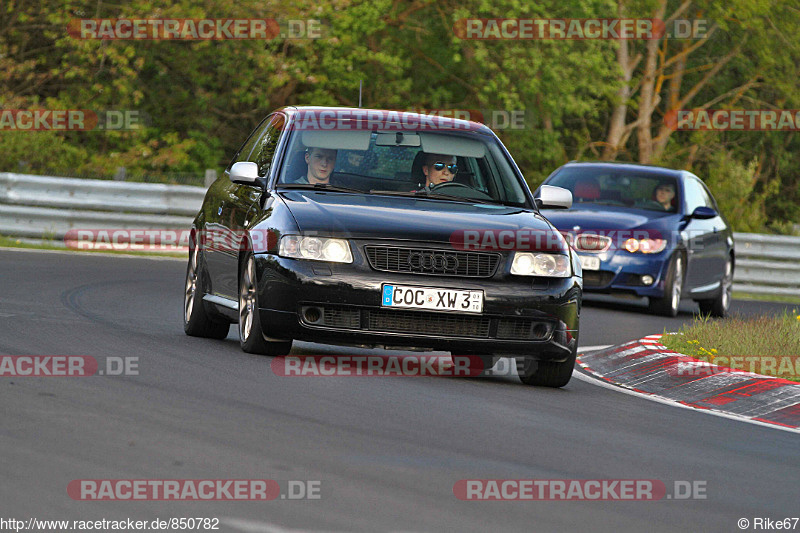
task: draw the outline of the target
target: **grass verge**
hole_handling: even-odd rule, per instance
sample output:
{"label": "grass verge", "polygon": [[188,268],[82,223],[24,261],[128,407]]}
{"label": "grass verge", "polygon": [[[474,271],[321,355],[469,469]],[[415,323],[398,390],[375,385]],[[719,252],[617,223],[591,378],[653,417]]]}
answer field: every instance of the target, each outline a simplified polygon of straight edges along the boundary
{"label": "grass verge", "polygon": [[49,241],[44,239],[39,242],[33,242],[6,236],[0,235],[0,247],[47,250],[68,251],[79,253],[95,253],[124,255],[186,258],[188,253],[157,252],[153,252],[129,250],[91,250],[68,248],[63,245],[56,244],[56,241]]}
{"label": "grass verge", "polygon": [[800,316],[797,308],[790,313],[786,312],[782,315],[763,315],[755,317],[734,316],[723,319],[712,319],[702,316],[696,318],[692,323],[682,326],[676,334],[665,333],[661,340],[662,344],[677,352],[724,367],[787,379],[800,382]]}
{"label": "grass verge", "polygon": [[770,294],[752,293],[747,293],[733,290],[732,298],[739,300],[747,300],[764,301],[785,303],[794,304],[799,304],[798,298],[797,296],[781,295]]}

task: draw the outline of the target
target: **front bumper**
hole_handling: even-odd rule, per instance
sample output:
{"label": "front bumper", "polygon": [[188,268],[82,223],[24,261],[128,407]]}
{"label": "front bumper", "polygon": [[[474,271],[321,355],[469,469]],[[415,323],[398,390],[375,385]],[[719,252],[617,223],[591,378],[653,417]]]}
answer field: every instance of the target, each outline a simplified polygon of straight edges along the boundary
{"label": "front bumper", "polygon": [[[508,273],[505,258],[492,278],[463,278],[374,271],[360,253],[355,255],[353,264],[336,264],[283,258],[270,254],[257,254],[256,259],[261,323],[265,335],[272,338],[288,338],[330,344],[381,346],[419,348],[449,351],[454,354],[487,353],[502,355],[527,355],[538,359],[561,361],[567,359],[577,347],[581,292],[579,278],[548,279],[513,276]],[[383,283],[428,287],[484,290],[484,312],[472,314],[387,308],[381,306]],[[308,309],[316,310],[309,318]]]}
{"label": "front bumper", "polygon": [[[665,281],[669,264],[669,251],[651,255],[639,254],[633,254],[620,250],[593,254],[579,253],[581,255],[599,257],[601,262],[599,271],[583,270],[584,291],[595,293],[624,293],[650,297],[663,297]],[[645,275],[650,275],[654,281],[649,285],[643,285],[640,278]]]}

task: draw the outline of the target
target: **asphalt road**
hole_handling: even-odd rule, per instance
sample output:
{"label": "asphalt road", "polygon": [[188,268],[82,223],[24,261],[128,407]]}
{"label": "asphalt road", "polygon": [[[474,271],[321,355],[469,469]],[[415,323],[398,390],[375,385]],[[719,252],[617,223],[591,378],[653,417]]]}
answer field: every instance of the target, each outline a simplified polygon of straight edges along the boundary
{"label": "asphalt road", "polygon": [[[184,263],[178,261],[0,250],[0,355],[87,355],[102,360],[107,357],[138,357],[138,375],[121,376],[0,378],[3,423],[0,427],[0,518],[86,520],[135,518],[220,517],[220,531],[739,531],[737,519],[759,517],[775,519],[800,516],[800,438],[795,434],[651,402],[576,379],[560,390],[525,387],[515,378],[279,378],[270,369],[271,358],[241,353],[234,327],[226,340],[216,341],[185,337],[181,322]],[[275,479],[284,489],[289,480],[320,481],[319,500],[252,502],[73,501],[65,488],[74,479],[254,479]],[[658,479],[671,488],[676,480],[704,483],[706,499],[640,501],[469,502],[455,498],[452,487],[460,479]],[[677,327],[691,319],[692,303],[674,320],[637,312],[632,303],[587,302],[582,317],[581,346],[619,343]],[[354,353],[353,349],[296,342],[294,353]],[[734,301],[736,312],[779,312],[785,305]]]}

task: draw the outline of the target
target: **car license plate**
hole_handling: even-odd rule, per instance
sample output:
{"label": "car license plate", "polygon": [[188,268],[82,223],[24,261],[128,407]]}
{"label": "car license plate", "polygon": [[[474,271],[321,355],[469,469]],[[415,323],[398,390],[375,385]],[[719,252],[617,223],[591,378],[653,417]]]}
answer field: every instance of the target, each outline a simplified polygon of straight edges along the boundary
{"label": "car license plate", "polygon": [[600,261],[599,257],[579,255],[582,267],[582,269],[587,270],[599,270],[600,266]]}
{"label": "car license plate", "polygon": [[388,307],[450,311],[456,311],[468,313],[481,313],[483,306],[483,290],[470,290],[430,288],[383,284],[382,289],[382,307]]}

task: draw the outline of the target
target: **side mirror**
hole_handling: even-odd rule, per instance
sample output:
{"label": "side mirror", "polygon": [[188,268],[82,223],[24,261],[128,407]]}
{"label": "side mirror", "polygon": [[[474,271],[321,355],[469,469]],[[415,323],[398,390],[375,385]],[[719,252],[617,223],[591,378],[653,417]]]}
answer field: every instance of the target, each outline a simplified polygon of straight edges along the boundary
{"label": "side mirror", "polygon": [[260,185],[258,173],[258,164],[251,162],[236,162],[231,168],[229,174],[230,179],[233,183],[256,186]]}
{"label": "side mirror", "polygon": [[714,209],[704,206],[698,206],[691,214],[691,218],[700,219],[710,219],[719,215]]}
{"label": "side mirror", "polygon": [[572,207],[573,199],[572,194],[569,190],[559,187],[547,185],[542,185],[538,190],[534,198],[537,208],[542,209],[568,209]]}

